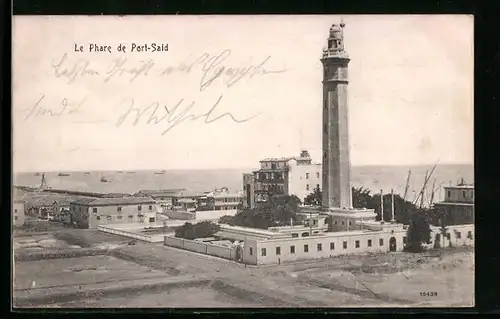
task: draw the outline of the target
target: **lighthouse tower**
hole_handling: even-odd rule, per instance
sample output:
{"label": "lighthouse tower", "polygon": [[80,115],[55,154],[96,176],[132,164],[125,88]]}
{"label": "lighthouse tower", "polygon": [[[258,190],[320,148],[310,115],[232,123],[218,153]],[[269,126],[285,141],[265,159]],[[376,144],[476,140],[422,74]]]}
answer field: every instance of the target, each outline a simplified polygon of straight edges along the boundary
{"label": "lighthouse tower", "polygon": [[322,164],[323,191],[322,206],[326,208],[339,208],[347,209],[352,208],[352,198],[350,182],[350,165],[348,131],[348,65],[350,61],[348,54],[344,49],[344,37],[343,33],[345,25],[342,21],[340,25],[334,24],[330,27],[327,47],[323,49],[321,61],[323,65],[323,103],[322,110],[323,114],[322,141],[323,145]]}

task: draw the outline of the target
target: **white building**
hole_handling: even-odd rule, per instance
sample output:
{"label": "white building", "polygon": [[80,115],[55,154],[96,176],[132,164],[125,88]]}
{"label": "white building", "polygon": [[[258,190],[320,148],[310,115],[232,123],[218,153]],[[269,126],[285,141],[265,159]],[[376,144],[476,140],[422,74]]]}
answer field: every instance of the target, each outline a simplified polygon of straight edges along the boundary
{"label": "white building", "polygon": [[260,161],[260,169],[253,172],[253,178],[248,174],[243,174],[243,186],[245,193],[245,207],[255,207],[256,203],[268,201],[269,196],[276,195],[295,195],[303,202],[307,195],[311,194],[317,187],[321,188],[322,183],[321,172],[321,164],[313,162],[307,150],[302,150],[300,156],[296,157],[272,158],[267,158]]}

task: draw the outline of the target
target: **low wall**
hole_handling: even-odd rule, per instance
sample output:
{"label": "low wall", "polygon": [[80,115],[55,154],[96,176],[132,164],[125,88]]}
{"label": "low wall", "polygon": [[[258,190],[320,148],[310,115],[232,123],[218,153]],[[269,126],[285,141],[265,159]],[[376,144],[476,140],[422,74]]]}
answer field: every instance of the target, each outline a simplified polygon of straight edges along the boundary
{"label": "low wall", "polygon": [[213,256],[231,260],[236,260],[236,248],[232,248],[213,244],[200,242],[179,238],[168,236],[164,236],[164,245],[168,246],[187,250],[195,252]]}
{"label": "low wall", "polygon": [[184,211],[170,210],[164,210],[163,213],[171,219],[188,220],[192,220],[196,219],[196,213]]}
{"label": "low wall", "polygon": [[198,211],[194,214],[196,214],[196,220],[216,220],[223,216],[234,216],[239,211],[237,210],[209,210],[205,211]]}
{"label": "low wall", "polygon": [[138,233],[139,229],[136,228],[135,231],[129,230],[112,228],[108,226],[108,227],[100,225],[99,227],[98,225],[98,230],[100,231],[117,235],[130,238],[147,242],[155,243],[162,242],[164,239],[165,234],[149,234],[149,235]]}
{"label": "low wall", "polygon": [[13,259],[17,262],[24,261],[33,261],[40,260],[57,259],[68,258],[83,257],[103,255],[107,254],[108,250],[103,249],[86,248],[82,249],[63,250],[53,251],[31,252],[16,252]]}

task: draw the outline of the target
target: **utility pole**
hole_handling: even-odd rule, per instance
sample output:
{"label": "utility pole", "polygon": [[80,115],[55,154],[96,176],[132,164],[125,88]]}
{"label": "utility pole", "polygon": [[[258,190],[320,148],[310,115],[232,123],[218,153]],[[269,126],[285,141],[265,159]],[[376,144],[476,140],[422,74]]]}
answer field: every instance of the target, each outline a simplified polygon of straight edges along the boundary
{"label": "utility pole", "polygon": [[395,214],[394,197],[394,193],[392,188],[391,190],[391,210],[392,216],[391,223],[394,223],[395,221]]}
{"label": "utility pole", "polygon": [[380,207],[381,221],[384,221],[384,216],[383,212],[384,212],[383,194],[383,190],[381,188],[380,195],[381,199],[380,200]]}

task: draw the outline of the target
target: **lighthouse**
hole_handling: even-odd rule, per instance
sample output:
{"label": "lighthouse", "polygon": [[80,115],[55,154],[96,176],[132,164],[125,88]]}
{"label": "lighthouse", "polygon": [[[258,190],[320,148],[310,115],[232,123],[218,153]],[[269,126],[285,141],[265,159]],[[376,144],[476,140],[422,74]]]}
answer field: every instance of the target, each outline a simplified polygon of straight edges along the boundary
{"label": "lighthouse", "polygon": [[323,91],[322,119],[322,178],[323,190],[322,207],[327,208],[342,208],[347,209],[352,208],[352,198],[350,182],[350,169],[348,119],[348,66],[350,59],[344,48],[344,29],[345,25],[342,21],[339,25],[333,24],[330,29],[327,41],[327,47],[323,49],[321,61],[323,65],[323,79],[322,83]]}

